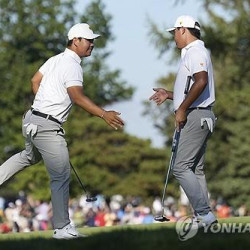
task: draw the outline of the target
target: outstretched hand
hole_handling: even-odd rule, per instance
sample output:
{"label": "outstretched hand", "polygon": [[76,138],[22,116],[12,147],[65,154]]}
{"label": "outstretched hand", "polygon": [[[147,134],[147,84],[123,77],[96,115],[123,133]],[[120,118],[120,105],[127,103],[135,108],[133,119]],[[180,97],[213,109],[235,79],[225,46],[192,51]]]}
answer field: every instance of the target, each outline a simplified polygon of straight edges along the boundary
{"label": "outstretched hand", "polygon": [[156,92],[149,98],[149,100],[153,100],[157,105],[161,105],[166,99],[171,99],[168,91],[162,88],[154,88],[152,89]]}
{"label": "outstretched hand", "polygon": [[116,130],[119,128],[123,128],[124,124],[124,122],[119,116],[121,113],[114,111],[104,111],[104,112],[101,118],[105,120],[106,123]]}

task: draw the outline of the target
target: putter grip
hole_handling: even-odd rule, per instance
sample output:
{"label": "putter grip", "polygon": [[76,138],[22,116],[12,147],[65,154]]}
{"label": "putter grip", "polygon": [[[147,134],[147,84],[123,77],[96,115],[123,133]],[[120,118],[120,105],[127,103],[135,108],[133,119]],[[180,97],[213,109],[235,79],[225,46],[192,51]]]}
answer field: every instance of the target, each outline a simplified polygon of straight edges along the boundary
{"label": "putter grip", "polygon": [[178,142],[180,134],[180,131],[175,131],[172,144],[172,152],[175,152]]}
{"label": "putter grip", "polygon": [[187,95],[188,91],[189,91],[191,79],[192,77],[191,76],[187,76],[187,79],[185,87],[184,94]]}

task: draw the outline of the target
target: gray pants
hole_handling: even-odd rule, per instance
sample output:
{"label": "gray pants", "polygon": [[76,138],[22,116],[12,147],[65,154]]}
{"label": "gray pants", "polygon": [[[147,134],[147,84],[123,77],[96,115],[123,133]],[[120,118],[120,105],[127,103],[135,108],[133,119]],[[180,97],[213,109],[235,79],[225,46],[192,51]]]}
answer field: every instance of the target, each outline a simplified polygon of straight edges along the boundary
{"label": "gray pants", "polygon": [[203,118],[210,119],[214,127],[215,122],[215,118],[214,113],[210,110],[193,110],[188,112],[187,118],[187,122],[184,127],[181,131],[177,153],[175,163],[173,169],[173,173],[176,178],[180,184],[187,196],[195,212],[201,215],[207,214],[210,210],[206,180],[204,172],[204,165],[205,153],[207,141],[211,134],[207,122],[200,123]]}
{"label": "gray pants", "polygon": [[64,138],[64,132],[60,125],[54,122],[32,114],[29,110],[24,117],[22,126],[23,134],[25,138],[25,149],[21,152],[14,155],[0,166],[0,185],[12,176],[25,168],[38,162],[43,159],[50,177],[51,197],[53,212],[53,228],[61,228],[70,223],[68,210],[69,194],[70,170],[69,156],[66,142]]}

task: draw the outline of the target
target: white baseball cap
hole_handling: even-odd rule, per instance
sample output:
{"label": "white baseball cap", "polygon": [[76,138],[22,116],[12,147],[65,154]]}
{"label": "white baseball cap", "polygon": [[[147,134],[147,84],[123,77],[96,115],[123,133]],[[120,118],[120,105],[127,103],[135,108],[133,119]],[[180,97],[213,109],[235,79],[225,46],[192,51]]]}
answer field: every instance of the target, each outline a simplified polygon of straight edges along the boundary
{"label": "white baseball cap", "polygon": [[181,15],[183,16],[179,16],[176,21],[174,27],[167,29],[167,31],[171,32],[175,30],[177,28],[182,27],[189,28],[193,28],[199,30],[200,30],[200,27],[196,24],[199,22],[192,17],[187,15]]}
{"label": "white baseball cap", "polygon": [[95,39],[99,37],[101,35],[96,34],[95,35],[91,29],[90,29],[88,24],[86,23],[78,23],[71,27],[68,33],[68,40],[72,40],[74,38],[80,38],[91,39]]}

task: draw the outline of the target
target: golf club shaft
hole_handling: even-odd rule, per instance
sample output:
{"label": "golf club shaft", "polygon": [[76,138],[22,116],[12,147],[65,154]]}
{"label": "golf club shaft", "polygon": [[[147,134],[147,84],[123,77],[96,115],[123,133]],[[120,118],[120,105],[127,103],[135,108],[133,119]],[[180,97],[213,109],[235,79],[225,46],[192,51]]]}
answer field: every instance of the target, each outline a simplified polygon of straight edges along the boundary
{"label": "golf club shaft", "polygon": [[86,194],[87,195],[88,194],[84,186],[77,173],[75,169],[71,163],[70,161],[70,165],[75,174],[75,175],[77,178],[82,188]]}
{"label": "golf club shaft", "polygon": [[[162,202],[162,208],[163,210],[165,197],[168,181],[170,172],[171,168],[170,170],[170,165],[169,165],[167,174],[166,178],[163,192],[162,199],[161,204]],[[171,160],[169,161],[172,161],[173,156],[171,154]]]}
{"label": "golf club shaft", "polygon": [[164,209],[164,203],[166,191],[168,183],[169,175],[174,165],[177,152],[177,149],[180,135],[180,131],[175,130],[173,138],[172,147],[172,151],[170,161],[166,178],[163,192],[162,201],[162,209]]}

